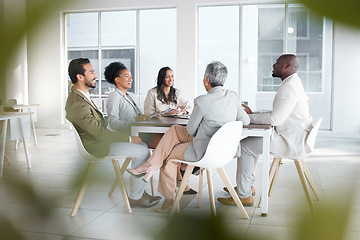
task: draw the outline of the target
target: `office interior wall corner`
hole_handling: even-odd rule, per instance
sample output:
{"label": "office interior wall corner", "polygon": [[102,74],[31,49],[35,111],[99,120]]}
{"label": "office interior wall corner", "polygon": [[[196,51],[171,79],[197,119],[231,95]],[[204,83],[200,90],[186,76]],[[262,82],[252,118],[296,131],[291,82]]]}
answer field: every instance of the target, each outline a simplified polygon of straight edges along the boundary
{"label": "office interior wall corner", "polygon": [[358,107],[360,104],[360,96],[359,92],[360,84],[360,58],[360,29],[348,26],[335,22],[334,25],[333,68],[333,101],[332,128],[333,132],[341,134],[343,133],[356,134],[360,135],[360,108]]}

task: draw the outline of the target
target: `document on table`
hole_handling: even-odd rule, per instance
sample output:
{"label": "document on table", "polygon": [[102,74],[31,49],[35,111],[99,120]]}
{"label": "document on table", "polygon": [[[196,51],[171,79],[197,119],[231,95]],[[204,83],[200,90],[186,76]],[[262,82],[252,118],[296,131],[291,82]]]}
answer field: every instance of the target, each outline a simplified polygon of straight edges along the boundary
{"label": "document on table", "polygon": [[174,109],[169,108],[171,109],[168,109],[164,111],[157,113],[152,114],[151,113],[150,118],[154,118],[153,117],[161,115],[172,111]]}

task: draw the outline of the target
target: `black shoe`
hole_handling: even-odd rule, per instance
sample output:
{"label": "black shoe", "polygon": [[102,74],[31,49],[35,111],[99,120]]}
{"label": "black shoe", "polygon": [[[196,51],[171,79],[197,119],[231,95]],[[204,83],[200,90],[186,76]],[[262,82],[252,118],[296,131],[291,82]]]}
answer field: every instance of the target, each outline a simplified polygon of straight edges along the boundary
{"label": "black shoe", "polygon": [[[194,167],[194,168],[192,172],[193,175],[198,176],[200,173],[200,167]],[[185,171],[181,169],[180,168],[180,172],[183,177],[185,172]]]}
{"label": "black shoe", "polygon": [[146,191],[145,190],[142,196],[139,200],[134,200],[130,198],[129,199],[130,206],[133,207],[146,208],[154,206],[160,201],[161,197],[157,196],[157,197],[152,196],[146,193]]}
{"label": "black shoe", "polygon": [[197,191],[194,190],[190,188],[188,191],[184,191],[183,194],[186,195],[192,195],[197,194]]}

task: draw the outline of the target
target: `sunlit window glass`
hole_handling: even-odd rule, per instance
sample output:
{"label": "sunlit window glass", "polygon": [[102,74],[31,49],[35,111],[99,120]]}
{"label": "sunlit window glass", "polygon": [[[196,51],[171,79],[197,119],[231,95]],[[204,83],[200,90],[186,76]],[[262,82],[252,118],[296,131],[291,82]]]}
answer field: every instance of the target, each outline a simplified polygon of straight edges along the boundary
{"label": "sunlit window glass", "polygon": [[217,7],[199,7],[199,53],[198,70],[199,74],[198,81],[198,94],[200,95],[206,92],[203,86],[203,78],[206,66],[212,61],[219,61],[228,67],[228,78],[225,83],[224,87],[238,92],[239,80],[239,6],[219,6]]}
{"label": "sunlit window glass", "polygon": [[139,45],[140,52],[140,78],[141,82],[139,95],[146,95],[148,90],[156,85],[156,80],[159,69],[165,66],[168,66],[174,70],[175,78],[175,86],[177,81],[182,81],[176,78],[176,9],[158,9],[154,10],[140,10],[140,47]]}

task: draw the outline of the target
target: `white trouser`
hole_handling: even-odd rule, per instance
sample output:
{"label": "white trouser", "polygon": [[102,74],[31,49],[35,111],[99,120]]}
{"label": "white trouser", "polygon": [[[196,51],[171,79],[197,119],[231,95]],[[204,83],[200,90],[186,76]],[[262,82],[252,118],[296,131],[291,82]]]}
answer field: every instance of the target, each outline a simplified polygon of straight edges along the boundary
{"label": "white trouser", "polygon": [[[258,163],[259,157],[263,152],[263,137],[248,137],[240,141],[241,149],[241,156],[237,160],[237,175],[236,179],[237,183],[238,191],[240,198],[247,198],[252,194],[251,190],[251,186],[254,186],[255,176],[255,171]],[[289,148],[286,141],[279,134],[273,133],[270,139],[270,152],[276,155],[281,156],[285,153],[289,151]]]}
{"label": "white trouser", "polygon": [[255,178],[254,172],[255,172],[259,157],[262,153],[262,149],[263,143],[262,145],[263,137],[248,137],[240,141],[241,147],[241,156],[237,158],[237,170],[236,181],[238,190],[239,198],[245,198],[250,197],[252,194],[251,188],[254,184]]}
{"label": "white trouser", "polygon": [[[131,168],[134,168],[144,163],[150,156],[150,152],[146,144],[142,142],[141,144],[128,143],[124,142],[117,142],[111,144],[110,151],[108,156],[120,156],[122,155],[127,156],[132,159],[131,164]],[[145,187],[145,183],[141,178],[137,178],[131,175],[130,180],[130,189],[129,198],[134,199],[132,200],[137,200],[141,198]]]}

